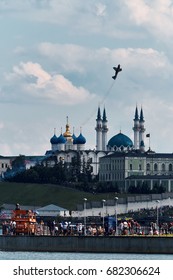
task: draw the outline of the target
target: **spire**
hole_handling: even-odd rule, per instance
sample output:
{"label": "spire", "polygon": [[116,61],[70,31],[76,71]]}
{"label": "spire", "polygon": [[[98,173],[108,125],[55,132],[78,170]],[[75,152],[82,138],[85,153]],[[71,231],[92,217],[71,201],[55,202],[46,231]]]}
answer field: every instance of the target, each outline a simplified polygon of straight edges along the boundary
{"label": "spire", "polygon": [[139,129],[140,131],[139,122],[139,118],[137,105],[136,104],[135,114],[134,121],[134,125],[133,129],[134,133],[134,147],[135,149],[139,149],[140,142],[139,135]]}
{"label": "spire", "polygon": [[65,137],[71,139],[72,133],[71,135],[70,128],[68,121],[68,116],[66,117],[67,121],[66,126],[66,130],[63,135]]}
{"label": "spire", "polygon": [[101,120],[101,116],[100,107],[98,107],[97,120]]}
{"label": "spire", "polygon": [[102,150],[102,125],[103,125],[101,116],[100,107],[99,105],[98,109],[96,121],[96,128],[95,126],[96,134],[96,150],[100,150],[98,151]]}
{"label": "spire", "polygon": [[136,105],[135,116],[134,121],[139,120],[138,109]]}
{"label": "spire", "polygon": [[72,138],[75,139],[76,138],[75,133],[75,128],[73,126],[73,133]]}
{"label": "spire", "polygon": [[102,151],[106,151],[107,149],[107,135],[108,129],[107,124],[107,120],[105,106],[103,112],[102,127]]}
{"label": "spire", "polygon": [[103,122],[106,122],[107,121],[106,112],[105,108],[104,107],[103,116]]}
{"label": "spire", "polygon": [[143,110],[141,106],[140,119],[141,120],[139,121],[144,122]]}

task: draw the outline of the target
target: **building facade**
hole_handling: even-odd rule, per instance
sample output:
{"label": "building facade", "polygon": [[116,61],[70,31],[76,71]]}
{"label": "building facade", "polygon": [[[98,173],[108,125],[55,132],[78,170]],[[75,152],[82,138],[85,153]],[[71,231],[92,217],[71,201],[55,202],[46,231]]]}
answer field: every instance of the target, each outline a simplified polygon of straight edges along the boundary
{"label": "building facade", "polygon": [[133,150],[128,152],[116,152],[110,155],[104,157],[100,159],[99,170],[99,182],[111,182],[115,183],[120,187],[121,191],[126,192],[130,186],[136,186],[139,184],[147,183],[147,184],[152,191],[155,184],[164,186],[166,190],[170,192],[173,191],[173,154],[155,153],[151,151],[143,152],[137,150]]}

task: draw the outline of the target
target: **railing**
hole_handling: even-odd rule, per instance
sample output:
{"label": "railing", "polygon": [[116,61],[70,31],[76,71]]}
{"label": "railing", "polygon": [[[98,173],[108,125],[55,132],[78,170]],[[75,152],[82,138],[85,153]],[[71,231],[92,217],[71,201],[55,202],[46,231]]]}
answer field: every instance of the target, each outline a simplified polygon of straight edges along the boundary
{"label": "railing", "polygon": [[[158,228],[157,226],[153,227],[154,226],[139,226],[127,227],[123,227],[120,225],[117,226],[117,233],[115,229],[116,228],[112,228],[101,225],[98,226],[96,225],[87,224],[86,229],[86,235],[89,236],[135,236],[144,235],[142,236],[150,235],[150,236],[154,235],[158,235],[162,236],[173,235],[173,226],[168,226],[162,225]],[[63,227],[58,226],[53,226],[51,227],[44,224],[37,224],[34,232],[33,235],[44,236],[65,236],[84,235],[84,227],[82,224],[82,230],[80,226],[80,231],[78,225],[68,226],[64,229]],[[10,224],[5,224],[7,225],[2,225],[2,229],[0,229],[0,235],[16,235],[15,231],[10,228]],[[20,233],[23,234],[25,233]]]}

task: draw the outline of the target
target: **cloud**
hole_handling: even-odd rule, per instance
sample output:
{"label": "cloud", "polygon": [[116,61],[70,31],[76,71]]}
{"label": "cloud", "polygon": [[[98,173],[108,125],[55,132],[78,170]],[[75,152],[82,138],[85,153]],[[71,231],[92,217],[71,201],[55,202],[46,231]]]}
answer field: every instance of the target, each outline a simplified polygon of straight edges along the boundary
{"label": "cloud", "polygon": [[0,129],[1,131],[4,127],[4,124],[1,120],[0,122]]}
{"label": "cloud", "polygon": [[[146,36],[135,27],[144,27],[147,32],[160,39],[172,37],[173,30],[172,16],[173,12],[170,0],[155,0],[151,1],[145,0],[126,0],[106,1],[100,0],[96,1],[90,0],[86,1],[76,0],[28,0],[24,1],[18,0],[13,1],[0,1],[0,16],[10,20],[14,17],[18,22],[36,24],[41,22],[45,27],[56,26],[58,35],[60,31],[60,38],[64,32],[65,36],[73,36],[73,41],[76,36],[79,39],[87,41],[90,36],[102,37],[103,35],[107,38],[118,38],[124,40],[132,38],[135,38],[138,33],[138,39]],[[103,41],[102,45],[107,44],[107,41]]]}
{"label": "cloud", "polygon": [[135,37],[138,31],[138,36],[142,36],[140,31],[135,30],[135,26],[141,27],[145,28],[148,33],[162,40],[168,39],[173,36],[173,23],[172,19],[173,13],[173,4],[171,0],[132,0],[102,1],[104,0],[96,1],[90,0],[86,1],[76,0],[65,0],[67,1],[59,0],[28,0],[24,1],[18,0],[13,1],[0,1],[0,5],[1,17],[14,17],[25,21],[40,22],[54,24],[58,27],[71,27],[65,30],[66,33],[76,35],[76,32],[81,35],[96,34],[108,37],[123,38]]}
{"label": "cloud", "polygon": [[79,45],[71,44],[53,44],[49,42],[43,42],[38,45],[38,50],[39,54],[45,57],[47,57],[51,60],[55,61],[56,64],[61,65],[61,69],[63,69],[67,71],[74,71],[82,73],[85,72],[85,65],[83,65],[83,62],[87,60],[91,60],[93,56],[93,52],[90,50],[86,48]]}
{"label": "cloud", "polygon": [[171,0],[155,0],[151,1],[143,0],[132,0],[134,1],[123,0],[124,4],[125,4],[129,11],[129,16],[130,20],[138,25],[138,26],[142,26],[146,28],[149,33],[151,33],[154,37],[158,36],[157,37],[163,40],[163,38],[169,39],[171,37],[172,39],[173,33],[173,23],[172,19],[173,13],[173,4]]}
{"label": "cloud", "polygon": [[[96,1],[90,0],[86,1],[76,0],[30,0],[23,1],[19,0],[13,1],[8,1],[4,4],[0,0],[0,11],[4,11],[1,13],[1,17],[9,17],[9,19],[14,18],[19,21],[37,23],[39,22],[48,24],[55,25],[61,29],[61,31],[74,37],[78,34],[78,38],[89,35],[104,35],[108,37],[111,36],[116,37],[129,36],[130,32],[129,30],[125,33],[121,31],[120,25],[124,25],[121,20],[121,19],[124,14],[124,7],[122,4],[122,0],[112,1],[106,1],[106,4],[104,0]],[[57,32],[58,35],[58,29]]]}
{"label": "cloud", "polygon": [[106,5],[105,5],[101,3],[98,3],[95,5],[96,9],[96,15],[101,17],[105,16],[106,12]]}
{"label": "cloud", "polygon": [[172,70],[172,66],[167,57],[163,52],[160,52],[154,49],[150,48],[144,49],[146,48],[129,48],[125,49],[119,49],[115,51],[115,55],[121,57],[122,62],[127,65],[129,69],[136,68],[140,69],[146,76],[150,75],[154,76],[163,75],[166,71],[168,74],[168,70]]}
{"label": "cloud", "polygon": [[[71,44],[53,44],[48,42],[44,42],[38,45],[38,50],[39,54],[53,61],[58,62],[58,66],[62,71],[69,72],[77,72],[86,74],[90,72],[96,74],[98,70],[100,76],[104,75],[105,71],[108,71],[108,67],[113,66],[112,63],[120,63],[126,68],[122,70],[129,71],[135,68],[139,70],[135,73],[138,75],[139,71],[147,76],[169,76],[169,70],[172,76],[172,66],[168,58],[164,52],[161,52],[152,48],[116,48],[118,49],[102,48],[95,49],[80,47],[82,46]],[[100,72],[100,69],[104,69],[104,71]]]}
{"label": "cloud", "polygon": [[8,86],[6,86],[5,90],[8,90],[9,94],[12,87],[14,87],[16,92],[16,98],[19,91],[20,93],[20,98],[23,97],[23,99],[27,98],[27,99],[31,97],[41,101],[56,103],[58,104],[71,105],[80,104],[93,99],[95,94],[92,94],[82,86],[78,87],[72,84],[73,83],[60,74],[50,74],[43,69],[38,63],[29,62],[25,63],[21,62],[18,66],[13,66],[13,72],[5,75],[6,79],[8,82]]}
{"label": "cloud", "polygon": [[[16,99],[22,102],[30,102],[31,98],[34,98],[35,102],[46,102],[58,104],[71,105],[83,104],[97,98],[99,102],[109,86],[113,72],[112,67],[120,63],[123,69],[120,78],[120,84],[123,77],[123,83],[122,88],[123,90],[127,82],[130,89],[130,81],[141,87],[149,88],[155,86],[155,90],[165,79],[169,85],[173,72],[173,67],[168,58],[164,52],[160,52],[152,48],[116,48],[118,49],[102,48],[94,49],[73,44],[55,44],[48,42],[44,42],[32,49],[32,53],[39,57],[40,61],[44,61],[44,65],[51,65],[51,72],[46,71],[39,63],[34,63],[30,61],[26,62],[22,62],[18,65],[15,65],[12,72],[5,75],[6,82],[0,92],[1,102],[16,102]],[[158,80],[157,85],[152,82],[156,77]],[[122,94],[120,89],[118,94]],[[94,90],[95,94],[92,93]]]}

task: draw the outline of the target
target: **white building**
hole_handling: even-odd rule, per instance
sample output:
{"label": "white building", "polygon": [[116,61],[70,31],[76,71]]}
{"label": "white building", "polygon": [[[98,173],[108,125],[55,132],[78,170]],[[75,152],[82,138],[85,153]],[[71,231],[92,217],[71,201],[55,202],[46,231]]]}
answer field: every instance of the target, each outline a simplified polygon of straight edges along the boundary
{"label": "white building", "polygon": [[106,108],[103,109],[103,115],[101,115],[101,111],[99,106],[97,113],[95,130],[96,132],[96,141],[94,150],[85,150],[86,138],[82,135],[82,128],[78,137],[75,136],[74,131],[71,133],[67,116],[67,120],[66,129],[63,134],[61,128],[61,134],[57,138],[55,131],[53,136],[50,140],[51,146],[51,150],[46,152],[46,155],[53,155],[57,157],[57,162],[63,161],[71,164],[72,158],[73,158],[80,154],[81,160],[85,160],[85,163],[89,161],[92,167],[92,172],[93,176],[97,175],[99,171],[99,159],[105,156],[109,155],[118,151],[120,152],[129,151],[135,148],[144,151],[144,131],[145,133],[143,112],[142,107],[139,118],[137,106],[135,111],[134,126],[134,145],[131,139],[120,131],[119,133],[111,137],[107,143],[108,123],[106,113]]}

